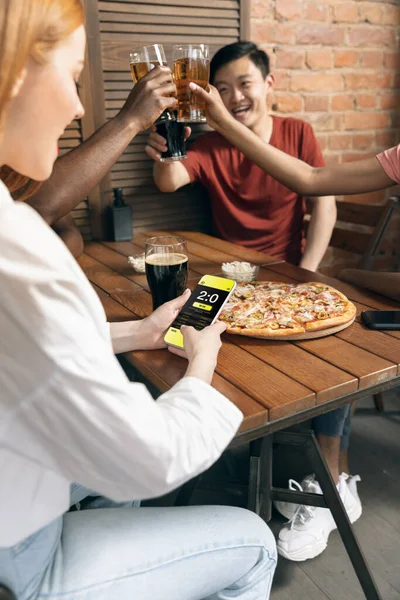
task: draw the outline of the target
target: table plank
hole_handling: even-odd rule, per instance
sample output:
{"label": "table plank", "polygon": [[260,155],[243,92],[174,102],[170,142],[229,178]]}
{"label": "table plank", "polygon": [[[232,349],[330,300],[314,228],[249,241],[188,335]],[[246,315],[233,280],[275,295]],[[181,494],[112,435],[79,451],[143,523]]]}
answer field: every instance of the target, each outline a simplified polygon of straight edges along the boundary
{"label": "table plank", "polygon": [[[132,281],[144,289],[149,289],[146,276],[145,274],[136,273],[128,262],[127,260],[126,255],[121,254],[116,251],[109,248],[107,246],[91,242],[85,244],[85,254],[91,257]],[[134,252],[131,252],[128,256],[132,255]]]}
{"label": "table plank", "polygon": [[334,335],[314,340],[307,341],[295,342],[299,347],[303,348],[343,370],[346,371],[359,379],[359,388],[365,388],[390,379],[396,376],[398,368],[397,365],[343,340]]}
{"label": "table plank", "polygon": [[398,365],[398,373],[400,373],[400,340],[393,338],[392,340],[382,332],[370,330],[365,326],[355,322],[353,325],[337,334],[337,337],[377,355],[388,360],[389,361]]}
{"label": "table plank", "polygon": [[115,300],[111,296],[96,285],[92,284],[93,287],[100,299],[109,322],[122,322],[128,320],[135,320],[137,317],[129,310],[120,304]]}
{"label": "table plank", "polygon": [[206,247],[223,252],[231,256],[231,260],[234,258],[244,261],[252,262],[253,264],[262,265],[271,263],[282,262],[282,259],[278,259],[267,254],[262,253],[255,250],[243,247],[240,247],[227,241],[204,234],[200,232],[188,231],[175,231],[176,235],[180,235],[186,239],[200,244]]}
{"label": "table plank", "polygon": [[[185,374],[187,367],[187,361],[184,359],[165,350],[158,350],[154,351],[140,351],[125,353],[124,357],[148,379],[152,383],[162,392],[166,391],[180,380]],[[264,425],[268,422],[268,410],[246,394],[239,390],[231,383],[215,372],[212,382],[213,387],[228,398],[240,409],[244,416],[244,420],[239,431],[243,431]]]}
{"label": "table plank", "polygon": [[78,259],[78,262],[81,267],[90,281],[98,286],[105,291],[110,293],[114,296],[115,292],[132,292],[139,291],[142,287],[125,277],[120,275],[110,268],[85,253]]}
{"label": "table plank", "polygon": [[268,409],[270,421],[316,405],[316,397],[314,392],[240,348],[224,337],[218,360],[217,372],[247,394],[251,396]]}
{"label": "table plank", "polygon": [[358,378],[334,366],[290,342],[259,340],[233,335],[228,338],[242,348],[316,393],[316,403],[322,403],[358,390]]}

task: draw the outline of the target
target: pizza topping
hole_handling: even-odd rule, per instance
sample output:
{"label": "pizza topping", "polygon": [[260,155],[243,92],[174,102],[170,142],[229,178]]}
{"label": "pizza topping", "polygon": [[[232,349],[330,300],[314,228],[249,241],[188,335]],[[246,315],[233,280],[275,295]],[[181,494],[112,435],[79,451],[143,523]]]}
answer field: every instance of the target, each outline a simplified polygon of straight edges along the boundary
{"label": "pizza topping", "polygon": [[[272,337],[276,335],[283,336],[286,329],[288,336],[308,331],[334,326],[336,318],[343,319],[343,315],[349,314],[349,322],[355,314],[355,307],[349,302],[345,296],[326,285],[312,283],[290,284],[275,282],[256,282],[237,285],[234,294],[219,318],[227,323],[228,331],[240,330],[244,335],[246,331],[257,330],[257,337]],[[329,320],[326,326],[321,325],[324,320]],[[339,319],[338,324],[347,322]],[[281,330],[275,334],[271,332]]]}

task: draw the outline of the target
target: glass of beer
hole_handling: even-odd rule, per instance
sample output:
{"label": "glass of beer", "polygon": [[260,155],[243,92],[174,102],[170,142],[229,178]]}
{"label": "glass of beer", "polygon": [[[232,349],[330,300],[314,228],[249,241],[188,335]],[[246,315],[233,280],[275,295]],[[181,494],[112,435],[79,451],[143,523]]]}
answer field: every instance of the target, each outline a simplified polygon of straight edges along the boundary
{"label": "glass of beer", "polygon": [[[166,109],[156,121],[156,125],[157,133],[166,139],[167,147],[167,151],[162,153],[160,162],[173,162],[179,160],[183,160],[187,158],[185,147],[184,134],[184,128],[181,124],[177,122],[175,112]],[[133,50],[130,54],[130,67],[134,85],[151,70],[156,67],[167,65],[167,63],[163,46],[158,43],[153,45],[140,47]]]}
{"label": "glass of beer", "polygon": [[206,90],[209,81],[210,67],[208,46],[201,44],[197,45],[191,44],[186,45],[177,45],[173,47],[173,75],[177,87],[178,107],[178,111],[177,120],[184,122],[206,122],[205,107],[205,103],[192,93],[189,87],[191,81]]}
{"label": "glass of beer", "polygon": [[152,296],[154,310],[166,302],[171,300],[179,296],[185,291],[188,274],[188,259],[185,238],[174,236],[161,236],[147,239],[145,246],[145,265],[146,275]]}

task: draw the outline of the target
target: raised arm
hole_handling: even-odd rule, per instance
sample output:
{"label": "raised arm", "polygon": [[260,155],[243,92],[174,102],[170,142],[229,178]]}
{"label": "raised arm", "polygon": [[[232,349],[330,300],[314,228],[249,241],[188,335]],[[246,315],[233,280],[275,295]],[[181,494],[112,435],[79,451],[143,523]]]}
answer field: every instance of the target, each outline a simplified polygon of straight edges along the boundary
{"label": "raised arm", "polygon": [[175,98],[165,96],[174,94],[176,89],[172,81],[170,70],[164,67],[153,70],[136,84],[119,114],[102,127],[87,140],[57,161],[51,177],[28,202],[51,225],[66,215],[89,194],[92,189],[100,182],[136,135],[150,126],[166,107],[173,108],[176,102]]}
{"label": "raised arm", "polygon": [[210,94],[206,92],[194,84],[190,84],[192,90],[206,102],[208,124],[220,133],[262,169],[291,189],[304,196],[321,196],[364,193],[381,189],[394,185],[394,181],[390,179],[378,161],[375,157],[360,161],[339,165],[333,165],[320,168],[315,168],[267,144],[247,128],[235,120],[228,112],[224,106],[216,89],[211,86]]}

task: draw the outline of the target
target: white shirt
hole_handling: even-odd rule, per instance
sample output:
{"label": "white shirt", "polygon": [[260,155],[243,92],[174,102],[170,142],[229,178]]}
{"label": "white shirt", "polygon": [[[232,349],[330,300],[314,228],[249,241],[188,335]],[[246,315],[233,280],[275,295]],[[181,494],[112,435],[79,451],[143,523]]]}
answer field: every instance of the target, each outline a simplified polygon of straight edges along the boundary
{"label": "white shirt", "polygon": [[77,482],[117,501],[153,497],[164,494],[206,469],[217,459],[233,437],[242,419],[242,413],[216,390],[195,378],[184,378],[155,402],[143,384],[129,382],[114,355],[104,312],[101,303],[84,274],[62,242],[29,205],[14,202],[0,180],[0,543],[0,547],[13,545],[50,522],[69,508],[69,483]]}

